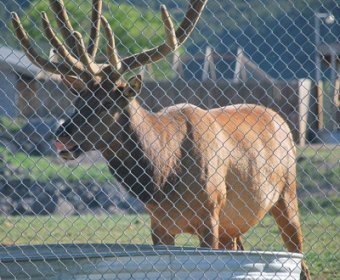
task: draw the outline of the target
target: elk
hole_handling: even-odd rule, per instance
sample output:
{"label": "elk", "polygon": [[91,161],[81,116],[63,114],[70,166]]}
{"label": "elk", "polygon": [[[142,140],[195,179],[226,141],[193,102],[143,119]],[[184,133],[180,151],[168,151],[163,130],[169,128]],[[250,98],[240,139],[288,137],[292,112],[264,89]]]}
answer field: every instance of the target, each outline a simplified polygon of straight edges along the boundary
{"label": "elk", "polygon": [[[260,222],[268,211],[275,219],[281,231],[284,244],[290,252],[303,253],[303,240],[298,212],[295,153],[295,147],[290,129],[283,119],[272,110],[256,105],[242,104],[207,110],[188,104],[180,104],[166,108],[155,114],[143,108],[136,98],[142,87],[142,77],[138,75],[122,82],[122,75],[142,66],[160,60],[183,44],[192,32],[208,0],[191,0],[183,20],[176,31],[165,5],[161,5],[161,14],[165,29],[165,42],[151,49],[123,58],[118,55],[112,30],[102,13],[102,0],[93,0],[92,23],[87,48],[80,33],[74,30],[62,0],[49,0],[64,43],[60,40],[52,28],[46,13],[42,13],[42,23],[46,37],[62,61],[50,61],[37,54],[31,45],[28,36],[16,14],[12,12],[12,21],[18,38],[28,58],[35,64],[45,70],[60,75],[64,81],[78,96],[75,101],[75,113],[57,129],[55,143],[61,157],[69,161],[90,150],[99,150],[107,161],[111,172],[129,192],[144,202],[151,219],[152,239],[154,244],[174,245],[176,234],[187,233],[199,236],[200,246],[215,249],[233,249],[242,248],[241,235]],[[107,42],[107,63],[99,64],[95,60],[102,24]],[[311,279],[307,267],[303,261],[301,279]]]}

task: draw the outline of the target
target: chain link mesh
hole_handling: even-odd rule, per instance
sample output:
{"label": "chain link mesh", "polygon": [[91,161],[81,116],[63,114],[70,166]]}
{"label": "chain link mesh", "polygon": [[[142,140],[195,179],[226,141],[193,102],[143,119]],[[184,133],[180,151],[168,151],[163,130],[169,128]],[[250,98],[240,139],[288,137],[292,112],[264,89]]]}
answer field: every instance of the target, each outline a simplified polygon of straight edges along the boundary
{"label": "chain link mesh", "polygon": [[[209,0],[194,31],[183,45],[161,60],[123,73],[118,83],[119,62],[115,62],[114,51],[124,67],[125,58],[162,44],[176,44],[164,29],[159,6],[165,4],[177,29],[190,1],[178,0],[133,1],[103,1],[102,13],[112,28],[116,45],[113,52],[107,51],[109,36],[100,35],[97,55],[93,56],[94,37],[89,38],[95,24],[91,23],[92,0],[64,0],[71,25],[84,37],[84,47],[91,45],[89,56],[81,52],[81,40],[55,23],[56,13],[51,7],[60,1],[28,1],[0,0],[0,279],[7,279],[184,279],[298,279],[302,267],[302,279],[308,278],[307,265],[313,279],[339,279],[339,274],[340,100],[340,43],[339,2],[334,0],[272,1],[223,1]],[[51,73],[33,64],[23,52],[15,35],[18,29],[11,25],[11,11],[18,14],[35,50],[47,63],[64,64],[70,73]],[[63,57],[46,38],[40,16],[42,10],[46,13],[56,34],[54,39],[67,44],[68,56]],[[95,64],[105,69],[110,53],[112,66],[102,75],[93,75]],[[84,65],[82,73],[72,61],[71,56]],[[283,253],[304,253],[302,265],[300,255]],[[94,10],[102,8],[94,0]],[[75,74],[84,81],[75,80]]]}

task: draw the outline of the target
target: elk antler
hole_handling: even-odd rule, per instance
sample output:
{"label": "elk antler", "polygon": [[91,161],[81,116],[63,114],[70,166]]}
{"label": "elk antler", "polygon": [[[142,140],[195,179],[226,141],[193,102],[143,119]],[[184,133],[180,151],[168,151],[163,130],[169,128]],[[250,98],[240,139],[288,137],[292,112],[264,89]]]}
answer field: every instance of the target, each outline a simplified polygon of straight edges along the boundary
{"label": "elk antler", "polygon": [[163,58],[170,53],[174,51],[185,42],[195,27],[208,0],[191,0],[187,11],[185,16],[183,20],[176,31],[174,30],[173,25],[166,9],[164,5],[161,6],[162,18],[165,26],[167,38],[165,43],[159,46],[141,53],[133,55],[129,57],[125,58],[121,61],[122,65],[120,72],[121,73],[131,70],[150,63],[155,62]]}
{"label": "elk antler", "polygon": [[[134,55],[121,59],[119,57],[112,30],[107,20],[101,15],[102,11],[102,0],[92,0],[92,22],[89,41],[87,49],[80,33],[74,30],[69,19],[63,0],[50,0],[50,4],[54,12],[57,24],[65,43],[62,43],[55,34],[52,28],[46,13],[42,12],[42,23],[44,28],[45,36],[64,62],[53,62],[46,59],[37,54],[31,44],[29,38],[16,13],[12,13],[12,22],[19,40],[25,53],[32,62],[39,67],[47,71],[67,76],[78,76],[85,82],[107,78],[108,74],[110,80],[114,83],[126,72],[150,63],[160,60],[183,44],[193,30],[208,0],[190,0],[189,7],[183,20],[175,32],[173,23],[165,6],[161,5],[161,13],[166,35],[165,42],[161,45]],[[107,43],[107,55],[109,64],[99,64],[94,62],[98,48],[99,38],[100,24],[103,24]]]}

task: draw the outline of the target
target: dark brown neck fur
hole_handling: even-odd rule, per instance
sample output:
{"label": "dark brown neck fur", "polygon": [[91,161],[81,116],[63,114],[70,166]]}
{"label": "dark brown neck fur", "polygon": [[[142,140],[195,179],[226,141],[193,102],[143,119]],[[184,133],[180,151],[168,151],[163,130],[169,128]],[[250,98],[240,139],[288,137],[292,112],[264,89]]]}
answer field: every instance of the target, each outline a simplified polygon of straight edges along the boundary
{"label": "dark brown neck fur", "polygon": [[117,138],[119,144],[112,144],[110,149],[106,150],[103,154],[108,161],[111,172],[122,185],[132,194],[144,202],[159,201],[167,193],[171,192],[176,180],[176,168],[180,154],[179,146],[181,142],[179,138],[183,138],[178,127],[174,127],[175,123],[174,120],[164,115],[150,113],[141,107],[137,100],[132,100],[121,116],[118,121],[122,129]]}

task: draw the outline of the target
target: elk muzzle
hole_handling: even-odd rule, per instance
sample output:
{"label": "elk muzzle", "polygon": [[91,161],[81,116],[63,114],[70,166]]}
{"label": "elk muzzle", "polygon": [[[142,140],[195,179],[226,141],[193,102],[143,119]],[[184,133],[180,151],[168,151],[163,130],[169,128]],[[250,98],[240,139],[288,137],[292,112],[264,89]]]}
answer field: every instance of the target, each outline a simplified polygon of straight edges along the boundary
{"label": "elk muzzle", "polygon": [[59,156],[65,160],[73,160],[77,158],[82,154],[82,150],[79,145],[75,143],[72,139],[72,135],[69,131],[73,129],[75,127],[71,125],[65,125],[66,123],[61,124],[55,133],[55,138],[54,145]]}

